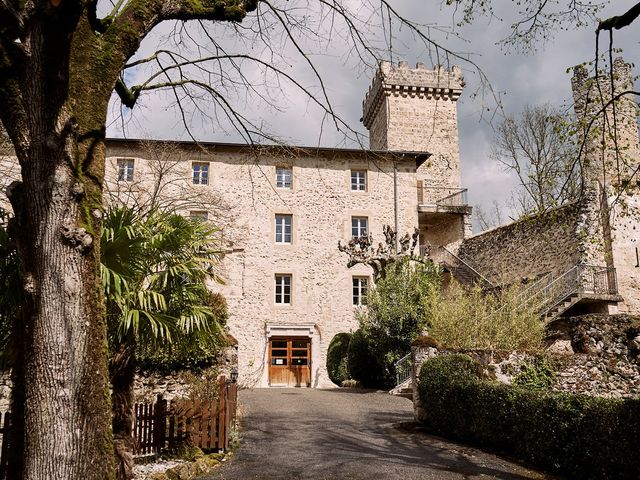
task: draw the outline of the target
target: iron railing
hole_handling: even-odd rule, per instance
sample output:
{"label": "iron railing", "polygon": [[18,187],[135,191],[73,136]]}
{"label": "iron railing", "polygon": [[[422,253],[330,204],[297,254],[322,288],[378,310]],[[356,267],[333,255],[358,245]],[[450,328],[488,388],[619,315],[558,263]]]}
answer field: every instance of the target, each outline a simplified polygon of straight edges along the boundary
{"label": "iron railing", "polygon": [[550,272],[544,275],[520,294],[518,298],[518,308],[523,308],[528,306],[544,315],[550,312],[562,302],[569,297],[576,294],[613,295],[618,295],[616,268],[582,264],[577,264],[556,278]]}
{"label": "iron railing", "polygon": [[442,246],[437,248],[436,259],[447,266],[452,273],[465,278],[470,283],[474,283],[479,284],[482,288],[487,289],[494,288],[494,284],[490,281],[476,269],[467,262],[449,250],[445,247]]}
{"label": "iron railing", "polygon": [[441,207],[465,207],[468,205],[466,188],[455,188],[433,187],[418,185],[418,205],[435,205]]}
{"label": "iron railing", "polygon": [[395,363],[396,379],[396,386],[401,384],[405,382],[411,377],[413,364],[410,352]]}

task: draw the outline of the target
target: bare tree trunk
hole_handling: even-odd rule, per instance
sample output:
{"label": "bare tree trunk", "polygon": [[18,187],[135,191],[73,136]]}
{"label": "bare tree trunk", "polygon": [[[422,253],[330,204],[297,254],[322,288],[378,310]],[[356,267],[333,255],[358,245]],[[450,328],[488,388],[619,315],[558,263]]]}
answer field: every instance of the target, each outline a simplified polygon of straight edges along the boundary
{"label": "bare tree trunk", "polygon": [[135,354],[135,343],[131,341],[119,345],[111,360],[112,405],[114,444],[116,459],[116,479],[121,480],[130,480],[133,476],[134,428],[135,417],[134,406],[134,386],[136,361]]}

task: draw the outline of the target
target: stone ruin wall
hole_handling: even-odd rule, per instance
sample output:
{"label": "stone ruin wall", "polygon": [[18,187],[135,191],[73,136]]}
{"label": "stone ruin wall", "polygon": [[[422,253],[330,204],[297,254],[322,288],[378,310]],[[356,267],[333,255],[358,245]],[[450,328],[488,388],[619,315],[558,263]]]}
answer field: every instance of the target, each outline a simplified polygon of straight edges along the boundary
{"label": "stone ruin wall", "polygon": [[580,235],[578,233],[582,225],[588,225],[584,218],[587,214],[581,204],[574,203],[536,216],[527,217],[505,226],[496,228],[468,238],[463,241],[456,254],[494,284],[502,285],[534,280],[539,276],[549,272],[560,275],[582,260]]}
{"label": "stone ruin wall", "polygon": [[464,81],[460,67],[454,66],[449,70],[439,65],[431,70],[421,63],[417,64],[415,69],[411,69],[406,62],[401,62],[396,66],[384,61],[380,63],[379,69],[363,102],[363,124],[369,129],[370,147],[373,150],[428,152],[432,154],[418,170],[418,178],[431,187],[460,188],[460,167],[457,116],[457,101],[464,86]]}
{"label": "stone ruin wall", "polygon": [[[616,315],[592,314],[566,319],[562,324],[558,324],[548,338],[548,347],[545,353],[555,367],[555,373],[551,389],[555,391],[575,393],[610,398],[640,398],[640,318],[624,314]],[[427,359],[435,356],[462,353],[467,354],[495,373],[495,377],[499,382],[510,384],[519,371],[521,366],[534,360],[536,356],[530,353],[481,350],[450,350],[433,346],[434,342],[419,339],[412,348],[413,364],[417,366],[412,374],[414,401],[417,419],[425,413],[420,411],[417,385],[421,366]]]}
{"label": "stone ruin wall", "polygon": [[[603,185],[616,185],[633,175],[640,157],[637,117],[637,105],[633,95],[625,95],[601,112],[614,95],[633,89],[632,65],[624,62],[623,58],[616,58],[610,71],[600,71],[597,76],[590,77],[586,68],[582,65],[575,66],[572,80],[572,86],[574,101],[574,108],[578,122],[578,131],[584,141],[583,162],[583,169],[587,183],[597,181]],[[603,139],[605,144],[603,149]]]}

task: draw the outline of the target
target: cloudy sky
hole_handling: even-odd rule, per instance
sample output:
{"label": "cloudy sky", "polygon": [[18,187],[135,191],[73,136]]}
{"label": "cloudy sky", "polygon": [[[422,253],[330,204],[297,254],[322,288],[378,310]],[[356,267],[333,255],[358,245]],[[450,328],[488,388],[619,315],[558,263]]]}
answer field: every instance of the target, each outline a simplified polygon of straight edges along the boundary
{"label": "cloudy sky", "polygon": [[[489,157],[493,132],[489,119],[495,107],[490,89],[500,93],[504,112],[515,115],[527,104],[549,103],[568,109],[571,105],[570,76],[566,69],[582,62],[592,60],[595,54],[595,24],[558,30],[552,39],[524,52],[507,51],[496,44],[509,34],[516,7],[512,0],[493,0],[494,15],[478,18],[470,24],[459,26],[461,14],[440,1],[389,0],[398,13],[422,25],[422,31],[445,47],[473,60],[489,79],[490,88],[482,88],[478,72],[469,64],[450,58],[451,64],[462,64],[468,85],[458,103],[463,187],[468,187],[470,204],[488,207],[494,199],[504,204],[515,181]],[[371,80],[373,62],[370,56],[361,59],[353,49],[343,25],[330,19],[312,19],[306,0],[299,0],[300,10],[293,12],[306,22],[292,33],[308,56],[303,58],[275,21],[258,25],[253,18],[244,21],[242,36],[230,25],[191,26],[189,32],[164,24],[146,40],[138,57],[144,57],[159,48],[170,48],[192,58],[224,52],[250,54],[278,68],[316,95],[321,95],[320,84],[310,66],[311,61],[323,81],[330,103],[347,128],[367,134],[360,122],[361,102]],[[235,109],[256,125],[283,141],[299,145],[354,146],[353,133],[338,132],[320,108],[283,75],[277,76],[262,65],[238,59],[236,63],[256,90],[252,91],[233,82],[234,71],[226,63],[220,68],[228,78],[206,74]],[[133,113],[125,111],[122,119],[117,102],[113,102],[108,132],[109,136],[142,138],[189,139],[189,135],[206,141],[243,142],[242,135],[233,128],[221,110],[204,95],[197,102],[201,112],[187,102],[183,103],[190,134],[185,127],[171,91],[144,95]],[[366,7],[367,0],[343,0],[343,4],[353,9],[368,43],[378,48],[377,55],[397,61],[403,58],[413,65],[418,61],[433,65],[435,53],[405,27],[384,28],[378,12]],[[625,60],[640,65],[638,44],[640,22],[615,33],[615,46],[622,48]],[[623,13],[636,1],[616,0],[598,13],[601,18]],[[127,83],[140,83],[154,70],[150,68],[128,71]],[[219,42],[218,51],[211,47],[211,39]],[[609,44],[606,38],[601,40],[601,51]],[[392,37],[392,50],[383,48]],[[256,33],[259,26],[266,43]]]}

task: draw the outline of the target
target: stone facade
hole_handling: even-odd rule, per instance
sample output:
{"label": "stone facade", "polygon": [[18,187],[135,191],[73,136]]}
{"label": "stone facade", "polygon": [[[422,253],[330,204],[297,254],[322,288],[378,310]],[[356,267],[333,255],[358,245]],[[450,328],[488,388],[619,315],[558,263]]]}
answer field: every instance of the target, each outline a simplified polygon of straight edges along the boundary
{"label": "stone facade", "polygon": [[[549,338],[550,346],[545,354],[555,369],[551,390],[614,398],[640,398],[640,318],[626,315],[585,315],[567,319],[561,324],[554,325],[556,329]],[[415,342],[412,348],[412,359],[415,366],[412,373],[414,402],[416,416],[419,420],[425,414],[420,409],[418,382],[420,367],[426,360],[435,356],[456,353],[465,353],[487,367],[486,371],[498,381],[509,384],[520,371],[523,364],[530,363],[540,357],[528,353],[499,351],[475,350],[447,350],[438,347],[434,340],[427,336]]]}
{"label": "stone facade", "polygon": [[[238,341],[239,384],[249,386],[268,386],[268,360],[267,341],[270,336],[301,336],[311,338],[312,364],[311,387],[333,386],[326,372],[326,350],[335,333],[357,329],[352,299],[352,276],[371,276],[370,267],[360,266],[347,269],[347,256],[337,250],[338,241],[351,239],[351,217],[366,217],[374,242],[382,241],[383,225],[394,225],[394,163],[397,174],[399,231],[411,233],[418,224],[415,156],[330,149],[289,149],[281,148],[255,149],[239,145],[210,144],[195,148],[189,143],[180,148],[182,161],[174,167],[179,181],[171,182],[166,201],[176,197],[177,192],[187,192],[191,202],[179,208],[185,213],[200,209],[194,200],[199,195],[211,202],[206,209],[210,216],[229,218],[223,239],[229,244],[220,272],[225,285],[211,285],[223,293],[229,303],[229,331]],[[113,140],[108,143],[108,178],[115,179],[118,160],[131,159],[134,163],[134,175],[139,174],[142,178],[150,172],[153,160],[148,158],[148,146],[134,141]],[[292,299],[290,305],[275,305],[274,277],[277,273],[292,276]],[[292,240],[290,244],[276,244],[275,239],[275,214],[292,215]],[[192,162],[208,163],[209,181],[207,185],[191,185]],[[292,188],[276,188],[276,169],[279,165],[292,167]],[[367,188],[363,191],[351,190],[351,170],[367,171]],[[121,199],[124,186],[112,185]]]}

